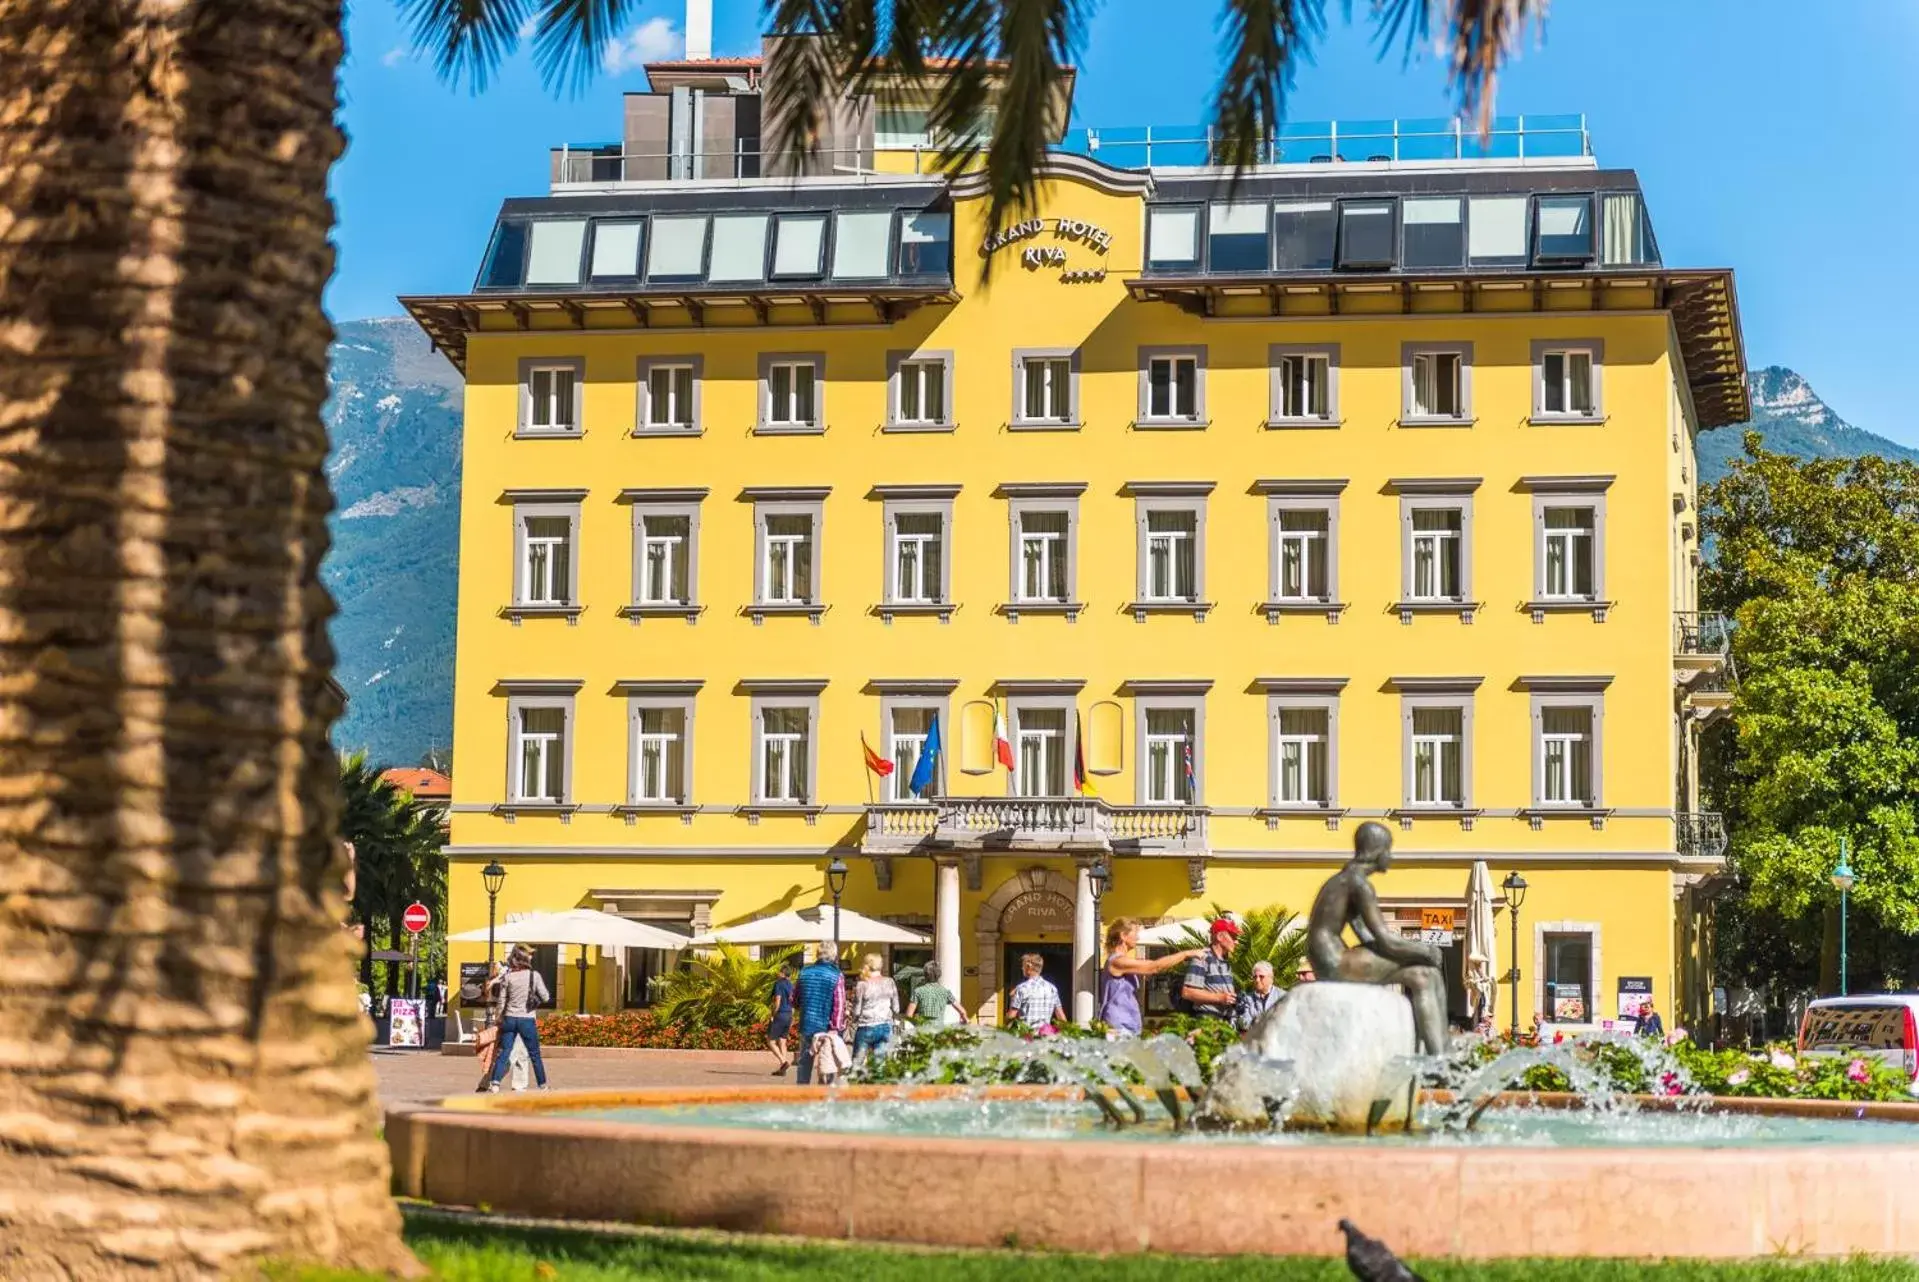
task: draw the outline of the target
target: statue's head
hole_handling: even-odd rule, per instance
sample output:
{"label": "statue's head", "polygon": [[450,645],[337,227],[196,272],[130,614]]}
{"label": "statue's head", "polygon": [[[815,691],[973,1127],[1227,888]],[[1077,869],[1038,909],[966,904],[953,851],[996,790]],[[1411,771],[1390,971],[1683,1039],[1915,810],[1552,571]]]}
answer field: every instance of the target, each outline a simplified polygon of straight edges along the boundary
{"label": "statue's head", "polygon": [[1392,859],[1392,837],[1389,829],[1377,821],[1367,821],[1358,827],[1354,835],[1355,858],[1366,863],[1383,872],[1390,868]]}

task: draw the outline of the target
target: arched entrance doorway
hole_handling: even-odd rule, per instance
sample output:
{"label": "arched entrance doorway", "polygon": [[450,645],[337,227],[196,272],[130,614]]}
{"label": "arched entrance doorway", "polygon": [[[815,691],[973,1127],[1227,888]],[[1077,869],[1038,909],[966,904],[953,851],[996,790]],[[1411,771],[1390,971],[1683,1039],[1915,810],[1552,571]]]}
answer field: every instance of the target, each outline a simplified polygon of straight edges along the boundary
{"label": "arched entrance doorway", "polygon": [[1004,1023],[1007,991],[1020,980],[1019,956],[1034,952],[1042,958],[1043,974],[1059,988],[1061,1001],[1070,1015],[1073,1009],[1074,963],[1074,882],[1062,874],[1035,865],[1007,879],[981,903],[976,922],[981,1022]]}

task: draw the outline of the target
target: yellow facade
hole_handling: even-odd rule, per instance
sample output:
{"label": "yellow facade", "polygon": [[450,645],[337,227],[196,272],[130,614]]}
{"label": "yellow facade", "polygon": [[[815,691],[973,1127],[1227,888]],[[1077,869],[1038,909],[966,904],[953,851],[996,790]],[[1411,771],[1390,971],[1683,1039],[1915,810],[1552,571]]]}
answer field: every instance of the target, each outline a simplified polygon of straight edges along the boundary
{"label": "yellow facade", "polygon": [[[985,201],[960,191],[954,200],[955,301],[919,307],[896,320],[824,325],[786,305],[642,327],[618,310],[482,319],[468,336],[449,920],[453,932],[487,925],[479,866],[495,858],[508,870],[499,915],[597,905],[702,928],[821,902],[828,859],[850,862],[846,906],[934,933],[936,862],[956,865],[962,1001],[993,1016],[1001,949],[1018,938],[1059,940],[1087,849],[893,849],[871,839],[861,737],[887,753],[879,689],[898,681],[946,682],[944,796],[1004,797],[1012,784],[991,760],[990,713],[1040,682],[1083,682],[1071,696],[1098,798],[1118,809],[1144,801],[1133,682],[1206,689],[1195,756],[1204,840],[1117,848],[1100,916],[1169,919],[1280,903],[1302,913],[1367,817],[1391,825],[1399,863],[1376,884],[1390,906],[1460,908],[1474,860],[1530,883],[1520,917],[1521,1023],[1541,1012],[1547,935],[1587,933],[1593,954],[1583,1023],[1612,1019],[1620,977],[1648,977],[1667,1011],[1682,980],[1676,900],[1702,864],[1683,854],[1674,814],[1689,809],[1683,703],[1675,698],[1675,612],[1693,604],[1693,411],[1672,317],[1649,287],[1628,307],[1585,290],[1463,308],[1457,296],[1350,295],[1335,314],[1273,314],[1265,299],[1229,300],[1212,316],[1128,294],[1144,265],[1144,197],[1136,185],[1075,173],[1041,191],[1042,234],[983,256]],[[1269,614],[1270,482],[1337,481],[1337,610]],[[1041,482],[1084,485],[1077,499],[1075,616],[1009,611],[1009,487]],[[1327,815],[1272,814],[1273,722],[1266,685],[1309,679],[1337,684],[1336,803]],[[879,486],[956,486],[944,546],[951,563],[951,616],[882,613],[888,530]],[[621,617],[634,595],[634,511],[623,490],[700,489],[696,617]],[[755,487],[828,487],[814,550],[824,613],[751,618],[756,569]],[[1204,482],[1203,610],[1140,612],[1137,486]],[[1438,480],[1470,495],[1471,610],[1403,612],[1404,497]],[[1466,678],[1470,814],[1407,814],[1406,692],[1430,678]],[[1603,607],[1535,613],[1537,495],[1569,479],[1602,497]],[[628,690],[634,683],[697,682],[687,809],[623,814],[634,768]],[[755,805],[753,682],[819,682],[813,811]],[[577,615],[515,617],[516,498],[577,491]],[[567,724],[571,762],[564,810],[512,806],[510,707],[516,682],[578,682]],[[1564,687],[1596,693],[1597,801],[1556,814],[1537,805],[1535,699]],[[1471,419],[1458,427],[1402,425],[1406,344],[1471,344]],[[1269,428],[1272,344],[1336,346],[1337,422],[1318,428]],[[1544,339],[1599,345],[1604,421],[1554,426],[1535,421],[1535,347]],[[1078,354],[1078,427],[1037,432],[1011,426],[1015,349],[1064,349]],[[1203,348],[1204,425],[1181,431],[1139,427],[1141,348]],[[824,353],[823,433],[760,434],[760,361],[768,353]],[[889,352],[951,352],[951,432],[887,432]],[[700,359],[700,430],[677,439],[634,435],[643,360]],[[547,440],[517,433],[526,363],[583,361],[582,433]],[[587,1009],[623,1004],[622,958],[591,957]],[[1051,231],[1059,218],[1109,231],[1105,253]],[[1014,914],[1024,927],[997,929],[1012,901],[1029,892],[1058,897]],[[1060,246],[1067,262],[1022,266],[1023,248]],[[1500,913],[1497,969],[1511,965],[1511,923]],[[561,1005],[579,1000],[568,956]],[[1508,1023],[1510,986],[1499,985],[1497,1020]]]}

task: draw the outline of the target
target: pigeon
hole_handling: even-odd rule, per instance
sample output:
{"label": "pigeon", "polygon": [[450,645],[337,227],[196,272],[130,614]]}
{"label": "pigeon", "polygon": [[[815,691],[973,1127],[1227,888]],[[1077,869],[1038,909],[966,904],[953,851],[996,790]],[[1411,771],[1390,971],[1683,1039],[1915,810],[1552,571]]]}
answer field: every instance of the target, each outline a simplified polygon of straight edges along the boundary
{"label": "pigeon", "polygon": [[1365,1234],[1347,1219],[1338,1220],[1338,1227],[1347,1237],[1346,1261],[1351,1272],[1361,1282],[1425,1282],[1420,1276],[1401,1261],[1384,1243]]}

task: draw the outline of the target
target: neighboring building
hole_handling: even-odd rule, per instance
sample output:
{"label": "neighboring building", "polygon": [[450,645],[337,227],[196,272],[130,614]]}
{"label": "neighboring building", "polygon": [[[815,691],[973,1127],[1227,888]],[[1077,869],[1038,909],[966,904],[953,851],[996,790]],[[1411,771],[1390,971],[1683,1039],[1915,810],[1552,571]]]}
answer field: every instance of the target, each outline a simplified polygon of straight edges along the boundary
{"label": "neighboring building", "polygon": [[[651,93],[626,95],[622,144],[556,152],[551,194],[506,201],[472,290],[403,301],[468,380],[454,750],[465,765],[451,806],[451,930],[485,925],[482,864],[507,868],[500,914],[591,905],[689,931],[821,901],[827,862],[849,862],[848,906],[924,929],[967,1003],[997,1018],[1017,953],[1035,950],[1088,1012],[1097,920],[1282,904],[1303,913],[1365,818],[1392,825],[1399,861],[1378,887],[1401,924],[1445,937],[1454,1013],[1464,1015],[1460,936],[1471,864],[1524,873],[1521,1019],[1611,1020],[1627,979],[1694,1018],[1711,998],[1705,894],[1725,845],[1715,816],[1699,813],[1695,734],[1726,702],[1724,626],[1696,612],[1695,433],[1745,418],[1744,364],[1731,271],[1665,265],[1634,173],[1598,167],[1576,116],[1497,134],[1288,130],[1282,148],[1230,188],[1198,133],[1077,134],[1056,154],[1033,216],[986,244],[984,184],[923,175],[924,113],[858,102],[834,124],[832,166],[762,160],[759,59],[657,64]],[[589,1007],[641,1001],[662,957],[590,958]],[[930,802],[904,792],[933,717],[945,746]],[[898,768],[882,779],[864,768],[861,735]],[[995,714],[1003,716],[1015,770],[995,764]],[[1095,904],[1093,866],[1110,858],[1110,890]],[[1510,967],[1509,922],[1500,915],[1497,970]]]}
{"label": "neighboring building", "polygon": [[381,777],[384,782],[409,795],[414,802],[443,809],[452,803],[452,782],[446,774],[428,767],[395,767],[383,771]]}

